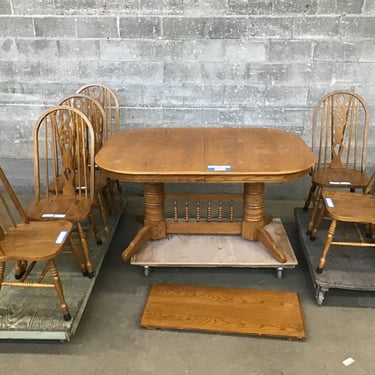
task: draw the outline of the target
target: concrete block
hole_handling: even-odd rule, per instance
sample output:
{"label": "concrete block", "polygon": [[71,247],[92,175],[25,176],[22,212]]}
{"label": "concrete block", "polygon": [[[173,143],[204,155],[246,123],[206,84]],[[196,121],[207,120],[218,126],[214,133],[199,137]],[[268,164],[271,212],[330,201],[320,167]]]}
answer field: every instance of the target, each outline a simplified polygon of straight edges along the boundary
{"label": "concrete block", "polygon": [[186,16],[205,16],[208,14],[211,16],[223,15],[228,14],[227,0],[183,0],[183,14]]}
{"label": "concrete block", "polygon": [[19,61],[3,61],[0,65],[0,82],[9,81],[17,82],[39,80],[41,76],[41,63],[37,61],[29,61],[25,62]]}
{"label": "concrete block", "polygon": [[179,17],[162,17],[162,37],[166,39],[186,39],[205,38],[206,19],[201,18]]}
{"label": "concrete block", "polygon": [[139,14],[139,0],[128,0],[124,1],[120,0],[106,0],[101,2],[100,8],[97,4],[97,10],[99,14],[116,14],[114,15],[123,14]]}
{"label": "concrete block", "polygon": [[290,41],[286,40],[280,41],[271,40],[269,46],[269,62],[288,62],[293,61],[294,63],[299,62],[310,62],[312,59],[313,46],[312,41],[298,41],[294,40]]}
{"label": "concrete block", "polygon": [[160,17],[120,17],[120,38],[143,38],[147,39],[160,38],[161,36],[161,21]]}
{"label": "concrete block", "polygon": [[248,33],[248,20],[245,18],[230,18],[218,17],[218,18],[207,19],[206,25],[205,36],[211,39],[247,39]]}
{"label": "concrete block", "polygon": [[185,106],[198,108],[213,107],[218,107],[223,105],[223,87],[220,85],[205,85],[183,84],[182,85],[156,86],[148,86],[144,88],[144,96],[145,104],[156,105],[161,105],[167,107],[173,106],[180,107]]}
{"label": "concrete block", "polygon": [[5,39],[0,39],[0,52],[1,50],[0,57],[0,61],[3,60],[10,60],[16,58],[17,58],[17,48],[15,40],[12,38],[3,38]]}
{"label": "concrete block", "polygon": [[46,37],[67,38],[76,36],[76,22],[75,18],[71,17],[34,17],[35,33],[35,37]]}
{"label": "concrete block", "polygon": [[288,39],[292,38],[293,28],[293,17],[249,17],[249,38],[269,38]]}
{"label": "concrete block", "polygon": [[128,129],[132,129],[142,127],[160,127],[163,123],[163,110],[160,108],[143,107],[133,108],[128,108],[124,107],[126,108],[122,108],[120,116],[121,124],[124,124],[124,128]]}
{"label": "concrete block", "polygon": [[[46,14],[55,15],[55,0],[42,0],[44,1],[36,0],[12,0],[12,4],[13,14],[18,15],[37,15],[35,14],[41,15]],[[0,2],[2,3],[5,1],[3,0]],[[0,7],[1,10],[1,4]]]}
{"label": "concrete block", "polygon": [[182,14],[184,10],[184,0],[139,0],[140,4],[140,11],[145,14],[168,14],[173,15]]}
{"label": "concrete block", "polygon": [[265,96],[264,86],[240,85],[226,85],[224,89],[224,104],[229,106],[240,105],[246,107],[260,107],[264,106]]}
{"label": "concrete block", "polygon": [[317,10],[317,14],[361,14],[364,3],[364,0],[319,0]]}
{"label": "concrete block", "polygon": [[298,106],[302,106],[306,105],[307,99],[308,87],[306,86],[297,87],[281,86],[275,86],[271,87],[265,87],[265,105],[268,106],[293,107]]}
{"label": "concrete block", "polygon": [[232,62],[266,62],[266,54],[267,42],[261,41],[259,42],[255,41],[233,40],[226,40],[224,43],[225,52],[224,53],[224,57],[225,61]]}
{"label": "concrete block", "polygon": [[56,60],[59,56],[58,42],[56,40],[46,39],[17,39],[16,42],[17,53],[12,57],[15,58],[15,56],[17,60],[27,60],[42,59],[40,60],[52,59]]}
{"label": "concrete block", "polygon": [[374,15],[375,13],[375,2],[371,0],[366,0],[363,7],[363,14],[366,15]]}
{"label": "concrete block", "polygon": [[136,107],[144,104],[144,84],[127,84],[120,87],[116,87],[116,93],[119,99],[120,105],[128,107],[133,106],[131,107]]}
{"label": "concrete block", "polygon": [[375,62],[375,40],[364,40],[366,41],[362,41],[356,45],[359,50],[359,60],[362,61],[371,62]]}
{"label": "concrete block", "polygon": [[182,46],[182,55],[179,60],[186,62],[223,62],[225,59],[225,41],[217,39],[211,40],[198,39],[196,40],[184,40],[181,42]]}
{"label": "concrete block", "polygon": [[169,83],[194,83],[198,84],[209,83],[211,84],[247,83],[247,64],[237,64],[197,63],[183,63],[179,64],[175,63],[166,63],[164,70],[164,82]]}
{"label": "concrete block", "polygon": [[12,14],[12,10],[10,2],[10,0],[2,0],[0,4],[0,14],[3,15],[8,15]]}
{"label": "concrete block", "polygon": [[289,13],[296,14],[315,14],[317,10],[317,6],[318,0],[290,1],[292,0],[274,0],[273,9],[273,14],[291,14]]}
{"label": "concrete block", "polygon": [[280,108],[275,109],[263,108],[243,108],[244,114],[244,125],[251,127],[283,127],[283,114]]}
{"label": "concrete block", "polygon": [[31,17],[3,16],[5,17],[1,17],[0,28],[0,34],[2,38],[7,37],[11,37],[15,38],[20,37],[27,37],[31,38],[34,37],[33,21]]}
{"label": "concrete block", "polygon": [[277,84],[293,85],[297,86],[304,85],[309,86],[317,84],[324,82],[328,82],[332,80],[333,72],[333,68],[332,64],[324,63],[326,62],[321,63],[317,62],[318,63],[299,63],[285,64],[286,72],[284,79],[280,79]]}
{"label": "concrete block", "polygon": [[364,17],[348,16],[346,17],[342,17],[339,34],[340,37],[347,40],[365,39],[370,38],[375,38],[375,26],[374,28],[375,21],[375,17]]}
{"label": "concrete block", "polygon": [[333,78],[335,82],[347,85],[354,84],[375,84],[375,65],[371,63],[365,63],[367,62],[359,63],[353,63],[348,62],[340,64],[334,64]]}
{"label": "concrete block", "polygon": [[56,14],[65,14],[63,15],[72,14],[96,14],[97,10],[97,1],[95,0],[55,0]]}
{"label": "concrete block", "polygon": [[250,0],[228,0],[228,4],[229,14],[242,15],[270,15],[272,12],[272,1],[268,0],[258,0],[254,1]]}
{"label": "concrete block", "polygon": [[162,126],[174,126],[187,127],[198,126],[203,127],[216,126],[221,123],[219,122],[221,110],[220,109],[204,108],[183,108],[179,109],[173,108],[162,108]]}
{"label": "concrete block", "polygon": [[119,34],[117,26],[117,21],[116,17],[108,16],[91,16],[89,17],[77,17],[76,22],[77,34],[78,38],[118,38]]}
{"label": "concrete block", "polygon": [[339,27],[340,17],[297,17],[294,19],[293,32],[293,38],[300,39],[326,39],[337,38],[339,31]]}
{"label": "concrete block", "polygon": [[359,61],[361,54],[361,50],[360,43],[354,42],[351,43],[349,42],[333,40],[327,41],[316,41],[314,48],[314,61],[325,61],[330,63],[333,61]]}
{"label": "concrete block", "polygon": [[213,39],[230,39],[247,38],[248,26],[248,21],[244,18],[231,18],[217,17],[213,18],[203,17],[202,18],[198,17],[193,18],[189,17],[183,17],[169,18],[163,17],[162,22],[162,34],[163,38],[176,39],[206,38]]}
{"label": "concrete block", "polygon": [[79,61],[82,60],[98,60],[100,57],[99,41],[94,39],[95,40],[65,39],[58,39],[57,42],[58,53],[60,59],[67,59]]}

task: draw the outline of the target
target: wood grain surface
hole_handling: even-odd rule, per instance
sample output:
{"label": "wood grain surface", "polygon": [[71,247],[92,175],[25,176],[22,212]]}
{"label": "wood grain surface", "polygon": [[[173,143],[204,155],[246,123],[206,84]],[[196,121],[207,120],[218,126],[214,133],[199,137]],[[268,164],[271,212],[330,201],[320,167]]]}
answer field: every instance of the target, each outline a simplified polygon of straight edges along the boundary
{"label": "wood grain surface", "polygon": [[141,320],[140,325],[147,328],[156,328],[205,331],[211,332],[267,336],[298,340],[306,338],[303,318],[298,295],[291,292],[260,290],[254,290],[205,286],[162,284],[154,284],[149,294]]}

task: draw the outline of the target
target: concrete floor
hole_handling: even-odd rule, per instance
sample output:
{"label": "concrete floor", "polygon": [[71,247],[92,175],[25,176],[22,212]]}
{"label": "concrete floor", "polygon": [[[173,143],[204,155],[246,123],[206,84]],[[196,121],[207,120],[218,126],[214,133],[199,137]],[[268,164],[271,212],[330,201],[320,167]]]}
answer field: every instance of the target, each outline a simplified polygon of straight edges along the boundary
{"label": "concrete floor", "polygon": [[[121,217],[118,227],[80,324],[70,343],[0,342],[0,374],[7,374],[104,374],[120,374],[139,375],[154,374],[169,375],[190,374],[243,375],[310,374],[375,374],[374,352],[375,342],[375,293],[330,290],[322,307],[315,303],[313,284],[304,257],[296,230],[292,208],[303,205],[300,201],[274,200],[269,196],[266,205],[266,211],[281,218],[299,262],[298,268],[286,270],[283,279],[276,279],[274,269],[200,268],[158,268],[153,270],[150,277],[144,277],[141,268],[122,263],[119,255],[138,228],[133,215],[140,210],[140,198],[129,198],[125,214]],[[298,342],[258,337],[143,329],[138,325],[150,285],[157,282],[293,291],[300,294],[307,333],[306,341]],[[341,362],[351,356],[356,361],[346,368]]]}

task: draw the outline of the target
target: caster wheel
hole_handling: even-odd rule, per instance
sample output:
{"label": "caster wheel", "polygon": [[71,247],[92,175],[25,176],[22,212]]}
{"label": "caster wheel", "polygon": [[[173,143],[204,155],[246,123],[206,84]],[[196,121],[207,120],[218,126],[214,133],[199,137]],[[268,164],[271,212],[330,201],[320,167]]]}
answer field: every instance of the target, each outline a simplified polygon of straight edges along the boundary
{"label": "caster wheel", "polygon": [[69,312],[68,314],[64,314],[63,316],[65,321],[70,321],[71,319],[71,315]]}
{"label": "caster wheel", "polygon": [[144,266],[144,275],[145,277],[149,277],[151,274],[151,268],[148,266]]}
{"label": "caster wheel", "polygon": [[325,292],[320,289],[318,289],[316,293],[316,301],[317,305],[321,306],[322,305],[325,298]]}
{"label": "caster wheel", "polygon": [[282,279],[283,275],[283,269],[282,267],[278,267],[276,270],[276,275],[278,279]]}

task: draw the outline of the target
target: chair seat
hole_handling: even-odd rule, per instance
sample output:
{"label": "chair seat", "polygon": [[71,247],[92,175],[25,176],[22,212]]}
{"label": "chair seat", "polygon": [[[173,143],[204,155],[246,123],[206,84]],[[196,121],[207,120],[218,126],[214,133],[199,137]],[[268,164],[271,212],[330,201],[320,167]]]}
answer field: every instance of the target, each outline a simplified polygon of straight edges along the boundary
{"label": "chair seat", "polygon": [[50,259],[55,257],[56,254],[60,252],[62,247],[61,244],[67,235],[63,236],[58,242],[57,240],[60,234],[65,231],[69,233],[72,228],[71,222],[64,220],[57,220],[46,223],[47,222],[33,222],[17,224],[16,228],[10,228],[4,239],[0,241],[1,248],[0,251],[0,261],[19,260],[19,259],[41,261]]}
{"label": "chair seat", "polygon": [[330,217],[336,220],[341,221],[352,222],[354,217],[356,222],[361,223],[371,223],[375,224],[375,196],[369,194],[365,195],[362,193],[354,193],[339,191],[331,191],[327,190],[323,191],[322,195],[326,202],[325,207]]}
{"label": "chair seat", "polygon": [[[83,221],[89,215],[93,202],[87,199],[81,199],[78,197],[73,197],[57,196],[59,197],[47,198],[43,198],[32,202],[26,210],[28,217],[32,220],[40,221],[45,220],[50,220],[54,218],[60,219],[62,218],[71,221]],[[65,215],[63,217],[59,215]]]}
{"label": "chair seat", "polygon": [[[312,171],[312,180],[316,185],[324,187],[336,187],[342,188],[346,187],[351,188],[363,188],[368,184],[369,178],[366,173],[359,170],[355,170],[340,168],[320,168]],[[346,181],[349,184],[345,184]]]}

